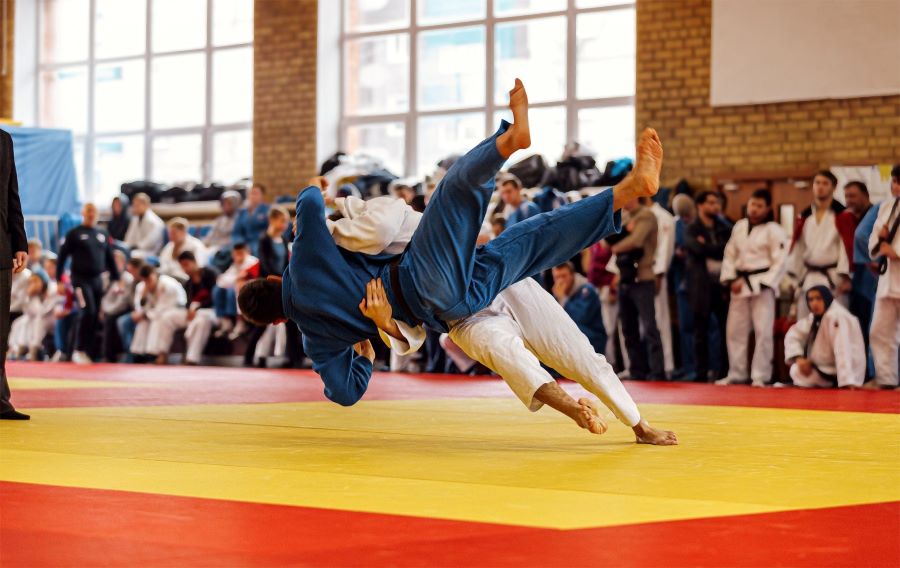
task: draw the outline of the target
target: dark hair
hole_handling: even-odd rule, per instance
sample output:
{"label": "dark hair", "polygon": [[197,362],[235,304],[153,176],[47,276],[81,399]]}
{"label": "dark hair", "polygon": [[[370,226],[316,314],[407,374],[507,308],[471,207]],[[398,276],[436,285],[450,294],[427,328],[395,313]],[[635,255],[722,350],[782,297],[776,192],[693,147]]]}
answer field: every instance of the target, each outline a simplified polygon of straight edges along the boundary
{"label": "dark hair", "polygon": [[180,253],[177,259],[179,261],[187,261],[196,262],[196,257],[192,251],[184,251]]}
{"label": "dark hair", "polygon": [[568,261],[553,267],[556,269],[566,269],[573,273],[575,272],[575,268],[574,264],[570,261]]}
{"label": "dark hair", "polygon": [[849,187],[855,187],[861,192],[868,197],[869,193],[866,184],[861,181],[854,180],[849,182],[845,186],[845,190]]}
{"label": "dark hair", "polygon": [[424,195],[416,194],[412,199],[409,205],[415,211],[422,213],[426,209],[425,197]]}
{"label": "dark hair", "polygon": [[710,196],[714,196],[718,201],[719,197],[717,193],[713,191],[707,190],[702,191],[695,196],[695,203],[698,205],[705,203]]}
{"label": "dark hair", "polygon": [[501,182],[500,186],[501,188],[507,184],[511,184],[518,189],[522,189],[523,187],[522,183],[518,177],[512,174],[506,174],[501,178]]}
{"label": "dark hair", "polygon": [[143,279],[147,278],[152,275],[156,273],[156,268],[149,264],[144,264],[141,268],[139,274],[140,278]]}
{"label": "dark hair", "polygon": [[506,220],[504,217],[497,215],[498,216],[494,216],[491,220],[491,224],[494,225],[499,225],[503,227],[505,230],[506,226]]}
{"label": "dark hair", "polygon": [[829,170],[825,169],[826,170],[821,170],[813,177],[820,177],[818,176],[824,177],[830,181],[832,187],[836,187],[838,181],[835,175]]}
{"label": "dark hair", "polygon": [[255,183],[251,186],[251,190],[254,187],[258,188],[264,196],[267,192],[267,189],[265,185],[261,183]]}
{"label": "dark hair", "polygon": [[128,265],[138,269],[139,270],[143,267],[145,263],[142,259],[133,257],[128,260]]}
{"label": "dark hair", "polygon": [[750,198],[753,199],[760,199],[764,201],[769,208],[772,204],[772,196],[770,191],[766,188],[760,188],[753,191]]}
{"label": "dark hair", "polygon": [[895,164],[897,165],[894,165],[891,171],[891,176],[900,180],[900,164]]}
{"label": "dark hair", "polygon": [[243,317],[257,326],[267,325],[285,317],[282,306],[282,286],[279,280],[260,279],[251,280],[244,284],[238,295],[238,303]]}
{"label": "dark hair", "polygon": [[235,243],[232,247],[232,251],[239,250],[246,250],[249,248],[246,242],[240,241]]}

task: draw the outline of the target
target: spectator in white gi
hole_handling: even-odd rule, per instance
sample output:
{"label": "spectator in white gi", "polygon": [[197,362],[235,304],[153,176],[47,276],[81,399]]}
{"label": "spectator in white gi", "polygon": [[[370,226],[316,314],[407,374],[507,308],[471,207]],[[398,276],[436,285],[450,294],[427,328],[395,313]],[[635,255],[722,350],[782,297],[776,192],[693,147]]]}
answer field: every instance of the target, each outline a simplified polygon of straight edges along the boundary
{"label": "spectator in white gi", "polygon": [[132,200],[132,217],[123,242],[131,249],[133,255],[143,258],[150,256],[156,256],[162,248],[165,225],[161,218],[152,211],[150,207],[151,203],[150,198],[144,193],[137,193]]}
{"label": "spectator in white gi", "polygon": [[232,250],[232,264],[227,270],[218,276],[216,287],[213,292],[213,304],[220,328],[216,333],[217,337],[234,334],[233,339],[248,329],[242,318],[236,326],[235,321],[238,315],[237,308],[237,295],[239,283],[259,276],[260,266],[258,258],[250,254],[249,246],[245,243],[240,242],[235,244]]}
{"label": "spectator in white gi", "polygon": [[201,266],[205,266],[207,262],[207,250],[202,241],[189,234],[189,221],[181,217],[177,217],[168,221],[167,226],[169,241],[163,248],[159,256],[159,270],[161,274],[168,275],[183,283],[187,281],[188,276],[184,273],[178,260],[181,253],[190,251],[195,256],[197,263]]}
{"label": "spectator in white gi", "polygon": [[55,290],[48,286],[48,279],[46,273],[32,273],[27,282],[26,295],[27,299],[21,316],[12,323],[9,336],[9,351],[8,358],[23,358],[27,355],[28,361],[38,361],[44,339],[53,329],[55,323],[54,310],[56,305]]}
{"label": "spectator in white gi", "polygon": [[126,260],[125,254],[120,250],[116,249],[113,253],[114,259],[119,271],[121,286],[108,286],[100,303],[101,313],[103,324],[103,357],[108,362],[116,362],[120,353],[128,348],[124,343],[117,325],[118,319],[127,314],[133,309],[136,279],[144,262],[139,259]]}
{"label": "spectator in white gi", "polygon": [[175,329],[168,322],[178,313],[186,312],[186,292],[182,285],[172,277],[158,274],[156,268],[146,264],[140,271],[140,281],[137,285],[135,293],[135,307],[131,317],[137,324],[131,344],[131,352],[137,360],[145,362],[156,359],[157,364],[165,364],[171,346]]}
{"label": "spectator in white gi", "polygon": [[674,369],[674,361],[672,343],[672,331],[669,304],[667,277],[674,255],[676,218],[654,200],[649,210],[656,216],[658,229],[657,238],[657,245],[654,260],[654,273],[658,282],[654,298],[656,322],[662,344],[665,374],[670,375]]}

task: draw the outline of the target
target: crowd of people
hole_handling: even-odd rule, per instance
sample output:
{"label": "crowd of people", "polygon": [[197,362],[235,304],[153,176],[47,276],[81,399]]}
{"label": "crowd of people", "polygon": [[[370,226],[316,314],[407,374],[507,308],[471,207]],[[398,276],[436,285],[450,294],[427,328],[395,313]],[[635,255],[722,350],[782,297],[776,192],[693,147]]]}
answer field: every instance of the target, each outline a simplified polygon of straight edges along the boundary
{"label": "crowd of people", "polygon": [[[814,387],[897,387],[900,334],[900,166],[892,168],[891,198],[873,205],[864,182],[850,181],[844,188],[845,204],[836,201],[837,179],[829,170],[820,171],[812,181],[813,204],[797,217],[792,238],[774,218],[771,193],[763,188],[752,193],[738,221],[723,215],[724,196],[718,192],[680,193],[668,204],[639,199],[625,206],[621,231],[596,244],[572,260],[533,278],[563,307],[594,348],[621,369],[621,378]],[[258,364],[273,355],[284,358],[286,367],[304,364],[302,339],[295,325],[254,326],[242,318],[235,298],[248,280],[281,275],[289,261],[293,229],[289,210],[266,203],[265,187],[257,183],[247,193],[246,203],[235,190],[221,196],[221,214],[210,224],[197,228],[182,216],[163,221],[153,210],[146,194],[114,198],[109,221],[100,229],[97,207],[88,203],[82,210],[82,224],[65,234],[57,255],[45,250],[37,239],[29,240],[29,267],[13,278],[9,358],[76,362],[109,361],[168,364],[177,346],[183,364],[201,364],[211,338],[244,346],[244,364]],[[528,191],[515,176],[504,172],[497,180],[494,203],[481,231],[484,243],[517,223],[580,197],[577,193],[564,194],[551,187]],[[396,372],[489,373],[449,336],[428,330],[422,349],[412,354],[380,345],[382,367]],[[428,203],[429,190],[396,183],[390,190],[399,206],[421,211]],[[328,199],[332,230],[340,231],[339,218],[352,217],[360,202],[354,197]],[[793,297],[789,328],[778,331],[776,301]],[[776,353],[782,354],[789,373],[773,382]]]}

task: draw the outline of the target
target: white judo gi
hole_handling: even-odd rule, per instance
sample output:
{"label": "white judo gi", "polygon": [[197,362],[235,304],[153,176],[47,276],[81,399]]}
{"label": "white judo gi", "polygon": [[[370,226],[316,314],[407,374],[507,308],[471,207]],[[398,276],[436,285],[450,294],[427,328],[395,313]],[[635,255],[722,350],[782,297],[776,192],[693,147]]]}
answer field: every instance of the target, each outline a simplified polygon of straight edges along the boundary
{"label": "white judo gi", "polygon": [[[498,373],[507,383],[519,399],[533,412],[544,405],[533,397],[537,390],[555,379],[541,366],[542,362],[578,383],[601,400],[625,426],[634,427],[642,419],[636,405],[605,358],[595,352],[589,341],[554,298],[529,277],[502,291],[488,307],[474,315],[452,322],[449,336],[465,353]],[[420,216],[411,216],[399,207],[385,201],[393,198],[377,198],[365,202],[351,203],[353,207],[365,206],[353,219],[337,221],[359,221],[363,227],[357,232],[354,222],[343,223],[342,229],[332,233],[338,245],[351,250],[350,246],[363,246],[369,251],[404,250],[417,226]],[[394,348],[403,351],[419,349],[424,339],[424,328],[411,328],[397,321],[406,342],[380,334]],[[391,241],[364,241],[363,235],[380,235]],[[372,226],[386,224],[392,228],[375,231]]]}
{"label": "white judo gi", "polygon": [[[743,284],[739,294],[731,294],[726,327],[726,338],[729,361],[729,372],[726,378],[718,380],[718,385],[743,382],[749,378],[757,385],[769,383],[772,375],[775,307],[776,293],[785,274],[788,240],[785,231],[776,222],[767,222],[751,228],[749,220],[745,218],[736,222],[724,251],[720,280],[726,287],[736,280]],[[752,329],[755,335],[755,348],[749,376],[747,365],[749,337]]]}
{"label": "white judo gi", "polygon": [[836,226],[836,212],[830,208],[826,210],[820,221],[816,220],[816,206],[811,205],[812,212],[805,220],[802,230],[791,250],[788,262],[788,273],[795,279],[797,286],[797,320],[803,319],[809,313],[805,298],[805,292],[814,286],[821,285],[827,286],[841,303],[848,304],[848,298],[837,295],[836,288],[842,277],[850,277],[849,262],[845,247]]}
{"label": "white judo gi", "polygon": [[[832,377],[836,377],[837,387],[862,386],[865,380],[866,364],[866,351],[859,320],[837,301],[833,301],[822,317],[816,336],[810,345],[810,335],[814,320],[813,313],[799,321],[789,329],[785,337],[785,361],[790,365],[790,375],[795,385],[803,387],[833,387]],[[802,375],[797,364],[792,361],[798,357],[805,357],[811,361],[813,368],[810,375]]]}
{"label": "white judo gi", "polygon": [[656,293],[654,301],[656,321],[662,344],[664,363],[664,370],[668,374],[674,370],[674,360],[672,344],[672,334],[667,281],[667,275],[674,256],[676,220],[674,216],[655,201],[650,209],[655,216],[658,224],[657,241],[654,264],[654,274],[661,277],[661,283],[660,290]]}
{"label": "white judo gi", "polygon": [[143,216],[133,215],[130,222],[124,238],[124,243],[132,249],[132,254],[137,253],[138,256],[157,255],[163,246],[165,224],[159,216],[149,208]]}
{"label": "white judo gi", "polygon": [[139,282],[136,287],[134,312],[144,314],[147,319],[142,319],[136,326],[130,349],[131,353],[138,354],[158,355],[160,353],[167,353],[172,343],[174,334],[177,328],[172,322],[182,319],[171,312],[186,313],[186,305],[187,299],[185,290],[181,284],[172,277],[159,274],[155,293],[147,293],[145,282]]}
{"label": "white judo gi", "polygon": [[23,349],[36,350],[41,348],[44,339],[53,329],[55,322],[54,312],[57,300],[56,291],[53,287],[50,287],[44,297],[36,296],[28,297],[23,307],[22,315],[12,322],[9,334],[9,347],[16,351]]}
{"label": "white judo gi", "polygon": [[[869,335],[875,366],[875,377],[877,384],[885,386],[898,386],[898,347],[900,347],[900,262],[887,259],[887,271],[878,278],[873,318]],[[883,226],[887,224],[890,228],[900,215],[900,197],[882,201],[870,239],[869,245],[873,260],[882,258],[876,248],[879,243],[879,234]],[[895,252],[900,252],[900,230],[890,243]]]}

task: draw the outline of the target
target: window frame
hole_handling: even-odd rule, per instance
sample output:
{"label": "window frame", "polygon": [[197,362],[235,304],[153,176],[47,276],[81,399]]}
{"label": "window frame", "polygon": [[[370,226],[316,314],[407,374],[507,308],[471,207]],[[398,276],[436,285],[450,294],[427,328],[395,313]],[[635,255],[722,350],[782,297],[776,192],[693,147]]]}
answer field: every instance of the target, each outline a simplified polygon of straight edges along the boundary
{"label": "window frame", "polygon": [[[401,177],[412,176],[418,177],[418,118],[433,116],[445,116],[476,112],[485,113],[484,137],[489,135],[498,127],[493,118],[496,112],[506,109],[506,105],[499,105],[494,101],[495,24],[512,23],[562,16],[566,17],[567,32],[566,43],[566,91],[565,98],[529,104],[531,108],[562,107],[566,110],[566,141],[578,140],[578,114],[581,109],[591,108],[635,105],[635,96],[580,99],[576,97],[577,39],[577,20],[579,15],[628,9],[636,10],[636,0],[622,0],[611,5],[582,8],[576,8],[576,0],[567,0],[567,8],[562,10],[505,16],[494,16],[494,0],[486,0],[486,17],[423,25],[418,24],[418,0],[409,0],[409,25],[350,32],[346,22],[347,0],[340,0],[340,62],[339,95],[340,115],[338,139],[340,148],[346,148],[348,127],[393,122],[405,123],[404,158],[404,172],[393,172]],[[418,57],[419,33],[465,27],[467,26],[485,26],[485,60],[486,66],[485,105],[424,110],[418,109]],[[400,113],[347,115],[346,110],[346,44],[351,40],[396,34],[408,33],[410,45],[408,110]]]}

